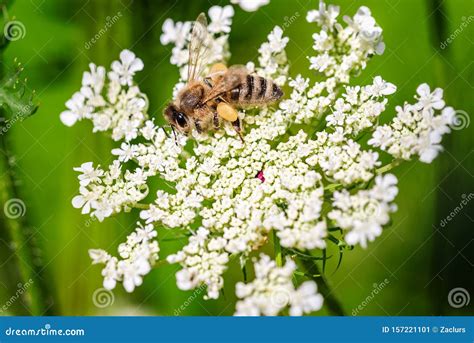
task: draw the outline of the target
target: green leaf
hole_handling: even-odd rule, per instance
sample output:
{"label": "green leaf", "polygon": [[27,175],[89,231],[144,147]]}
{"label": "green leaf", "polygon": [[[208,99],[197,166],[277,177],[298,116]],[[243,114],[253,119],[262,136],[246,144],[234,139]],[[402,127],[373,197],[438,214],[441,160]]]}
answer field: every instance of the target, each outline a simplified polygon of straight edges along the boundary
{"label": "green leaf", "polygon": [[333,255],[329,256],[324,255],[320,257],[319,256],[315,256],[308,254],[302,252],[296,249],[286,248],[282,248],[282,249],[285,253],[286,254],[292,256],[297,256],[302,259],[311,260],[326,260],[332,257],[332,256]]}
{"label": "green leaf", "polygon": [[354,247],[349,245],[343,240],[339,239],[331,234],[329,234],[328,237],[329,240],[339,247],[339,248],[344,249],[352,250],[353,248]]}
{"label": "green leaf", "polygon": [[39,105],[33,100],[35,93],[27,89],[26,80],[21,80],[20,75],[24,68],[17,62],[14,67],[14,70],[6,74],[0,82],[0,105],[4,110],[5,117],[3,121],[14,121],[23,120],[32,115],[37,111]]}
{"label": "green leaf", "polygon": [[294,273],[292,274],[302,276],[310,278],[317,278],[321,277],[321,274],[312,274],[306,273],[299,271],[294,271]]}
{"label": "green leaf", "polygon": [[323,253],[322,268],[323,273],[325,273],[326,266],[327,254],[327,250],[325,249],[323,249],[322,252]]}
{"label": "green leaf", "polygon": [[334,273],[338,270],[342,262],[343,256],[343,252],[344,248],[342,247],[340,247],[339,250],[339,257],[337,265],[335,270]]}
{"label": "green leaf", "polygon": [[244,282],[247,282],[247,261],[248,257],[246,255],[242,254],[239,259],[240,261],[240,265],[243,275]]}

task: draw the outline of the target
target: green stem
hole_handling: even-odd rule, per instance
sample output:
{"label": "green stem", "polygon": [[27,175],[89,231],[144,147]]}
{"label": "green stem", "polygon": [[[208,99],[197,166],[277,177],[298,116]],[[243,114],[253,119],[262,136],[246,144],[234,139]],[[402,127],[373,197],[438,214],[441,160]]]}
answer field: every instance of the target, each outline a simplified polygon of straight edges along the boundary
{"label": "green stem", "polygon": [[336,184],[331,184],[324,187],[325,192],[326,191],[330,191],[335,189],[339,187],[340,186],[342,185],[340,184],[334,183]]}
{"label": "green stem", "polygon": [[243,277],[244,283],[247,283],[247,270],[246,265],[243,265],[242,268]]}
{"label": "green stem", "polygon": [[274,250],[276,263],[278,267],[281,267],[283,264],[282,255],[282,251],[280,243],[275,230],[273,230],[273,236]]}
{"label": "green stem", "polygon": [[[39,261],[39,256],[35,256],[33,251],[37,251],[36,242],[33,230],[28,226],[26,216],[27,209],[22,201],[18,190],[14,171],[14,167],[11,162],[13,158],[10,152],[6,135],[0,135],[0,144],[2,152],[2,174],[0,177],[0,196],[1,202],[6,206],[3,210],[4,215],[3,220],[9,236],[13,242],[14,252],[17,258],[17,265],[20,273],[21,285],[18,286],[19,289],[28,290],[23,292],[23,300],[32,315],[44,315],[50,307],[47,303],[51,302],[52,298],[47,296],[48,293],[45,282],[41,277],[41,265]],[[19,209],[25,214],[17,218],[17,215],[7,215],[8,211],[6,209],[8,201],[15,201],[23,209]]]}
{"label": "green stem", "polygon": [[307,276],[318,283],[318,288],[320,292],[324,298],[325,304],[329,312],[333,315],[342,316],[346,315],[342,305],[335,295],[331,290],[329,285],[325,277],[320,271],[315,261],[308,259],[297,258],[304,269]]}
{"label": "green stem", "polygon": [[144,209],[146,210],[150,208],[150,205],[148,204],[136,203],[131,206],[138,209]]}
{"label": "green stem", "polygon": [[[31,315],[40,315],[51,314],[52,302],[52,298],[49,294],[46,281],[41,275],[42,269],[39,252],[34,235],[34,230],[28,225],[26,215],[27,209],[21,198],[15,171],[14,157],[8,139],[8,133],[3,131],[0,135],[0,147],[1,151],[0,164],[0,201],[3,205],[2,211],[3,217],[0,217],[6,228],[8,236],[12,241],[21,283],[16,286],[15,294],[21,291],[23,302]],[[6,118],[4,109],[0,107],[0,118]],[[4,74],[4,70],[0,66],[0,79]],[[0,53],[0,62],[3,62],[3,53]]]}
{"label": "green stem", "polygon": [[384,166],[377,169],[376,169],[375,173],[378,175],[382,174],[389,171],[394,168],[401,164],[402,160],[398,159],[395,159],[395,160],[388,164]]}

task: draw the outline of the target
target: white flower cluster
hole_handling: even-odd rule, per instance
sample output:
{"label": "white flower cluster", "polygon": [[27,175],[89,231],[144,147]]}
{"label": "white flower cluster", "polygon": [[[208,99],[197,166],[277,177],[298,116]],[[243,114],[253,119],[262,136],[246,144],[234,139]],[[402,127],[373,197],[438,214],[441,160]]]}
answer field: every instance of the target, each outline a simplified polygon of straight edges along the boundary
{"label": "white flower cluster", "polygon": [[323,297],[317,291],[317,286],[315,282],[311,281],[305,281],[297,290],[292,282],[293,274],[296,269],[296,263],[288,258],[284,266],[278,267],[275,262],[266,255],[261,253],[260,260],[254,262],[255,274],[255,280],[247,284],[240,282],[236,284],[236,291],[237,297],[241,299],[237,302],[235,315],[240,316],[260,316],[258,315],[273,316],[277,315],[284,309],[289,308],[289,314],[292,316],[300,316],[304,314],[319,310],[322,306],[323,302]]}
{"label": "white flower cluster", "polygon": [[[289,67],[285,50],[284,50],[290,38],[283,36],[283,29],[277,25],[272,32],[268,36],[268,42],[263,43],[259,49],[259,61],[260,67],[256,71],[257,74],[263,77],[272,79],[276,84],[281,86],[286,83],[286,76],[288,73]],[[253,62],[249,62],[247,66],[252,72],[254,68]]]}
{"label": "white flower cluster", "polygon": [[372,127],[380,115],[384,110],[388,100],[382,96],[391,94],[396,91],[396,87],[392,84],[384,81],[380,76],[376,76],[372,85],[362,87],[358,86],[351,87],[345,86],[345,93],[334,103],[333,112],[329,114],[326,118],[329,127],[342,127],[346,134],[356,136],[365,129]]}
{"label": "white flower cluster", "polygon": [[120,54],[120,61],[115,61],[111,64],[112,69],[107,75],[107,84],[106,81],[105,68],[91,63],[89,71],[83,74],[81,90],[73,95],[66,103],[67,110],[61,113],[60,118],[65,125],[72,126],[79,120],[86,118],[92,120],[94,126],[93,132],[112,130],[112,138],[117,141],[123,139],[130,141],[138,136],[138,130],[145,120],[148,107],[148,101],[146,97],[132,82],[132,78],[136,72],[143,69],[143,62],[132,52],[124,49]]}
{"label": "white flower cluster", "polygon": [[141,226],[139,223],[137,229],[128,236],[126,242],[119,245],[118,251],[121,259],[109,255],[106,251],[99,249],[93,249],[89,250],[89,254],[94,264],[105,264],[102,274],[104,278],[103,284],[104,288],[111,290],[115,288],[117,282],[122,282],[124,287],[127,292],[133,292],[134,288],[142,284],[142,277],[150,272],[151,267],[158,259],[159,247],[157,239],[156,241],[157,234],[152,225]]}
{"label": "white flower cluster", "polygon": [[316,82],[311,88],[309,85],[311,81],[307,78],[303,78],[300,74],[297,77],[289,82],[289,86],[293,88],[290,98],[285,100],[280,103],[280,108],[284,113],[287,122],[311,124],[316,118],[316,120],[320,119],[325,112],[329,110],[330,106],[336,97],[335,86],[336,88],[336,80],[333,78],[329,78],[322,82]]}
{"label": "white flower cluster", "polygon": [[396,107],[397,115],[390,124],[377,127],[372,137],[368,142],[373,146],[378,147],[397,158],[408,160],[414,155],[418,155],[421,162],[431,163],[442,149],[441,142],[443,135],[450,132],[450,126],[455,125],[455,110],[451,107],[445,107],[445,103],[443,99],[443,89],[437,88],[432,92],[427,84],[421,84],[417,90],[417,101],[414,105],[408,104]]}
{"label": "white flower cluster", "polygon": [[273,200],[273,205],[265,210],[265,217],[264,226],[276,230],[282,246],[290,248],[304,249],[326,248],[325,238],[327,234],[325,220],[321,216],[324,192],[321,180],[322,178],[304,159],[307,152],[304,148],[305,133],[300,130],[300,133],[292,137],[286,143],[280,143],[276,150],[272,152],[272,156],[264,170],[265,181],[262,185],[266,194],[266,197]]}
{"label": "white flower cluster", "polygon": [[207,294],[206,298],[214,299],[218,298],[220,289],[223,287],[224,281],[222,275],[227,268],[227,264],[229,260],[229,254],[223,250],[227,241],[221,237],[209,237],[209,230],[204,228],[200,228],[195,235],[191,236],[188,243],[182,250],[175,254],[167,256],[167,260],[171,263],[181,263],[184,267],[176,274],[177,286],[182,290],[188,290],[196,288],[204,284],[207,286]]}
{"label": "white flower cluster", "polygon": [[[289,79],[285,48],[288,42],[281,28],[275,27],[259,50],[259,66],[247,62],[248,70],[272,79],[281,86],[287,83],[293,90],[278,106],[243,110],[239,114],[243,124],[245,144],[227,122],[222,129],[203,135],[173,137],[147,119],[145,103],[138,121],[128,102],[137,103],[146,99],[133,84],[133,74],[143,67],[129,51],[121,53],[121,62],[112,63],[105,105],[90,105],[101,102],[93,96],[86,99],[83,90],[72,97],[83,97],[82,103],[70,100],[61,117],[68,124],[78,119],[89,118],[94,122],[94,131],[104,111],[112,115],[110,126],[114,139],[122,140],[120,147],[112,150],[117,159],[105,170],[87,161],[79,169],[80,194],[73,199],[73,205],[101,220],[115,213],[138,208],[148,231],[159,225],[183,234],[192,233],[185,247],[167,257],[167,262],[180,264],[182,268],[176,275],[178,288],[186,290],[207,286],[206,298],[217,299],[224,284],[223,274],[235,256],[243,262],[255,251],[268,243],[268,235],[273,232],[276,243],[295,252],[327,248],[329,229],[340,228],[347,244],[364,246],[381,234],[396,206],[392,203],[397,193],[396,179],[392,174],[379,175],[382,166],[377,152],[367,149],[359,140],[365,132],[374,132],[369,143],[396,156],[408,159],[414,154],[427,155],[426,149],[438,149],[442,134],[449,132],[453,109],[445,108],[440,116],[434,113],[445,106],[437,89],[432,94],[423,84],[418,90],[418,104],[404,106],[410,110],[399,114],[390,125],[378,126],[379,117],[387,105],[386,96],[395,92],[396,87],[379,76],[374,77],[372,84],[364,86],[347,86],[350,76],[364,69],[370,56],[383,50],[382,32],[366,7],[361,7],[353,18],[343,18],[349,24],[345,29],[337,20],[340,8],[321,4],[319,10],[308,13],[308,21],[320,23],[322,29],[314,38],[317,55],[311,58],[312,68],[324,72],[324,79],[313,83],[301,75]],[[305,283],[296,289],[291,280],[296,266],[289,258],[284,267],[278,266],[265,255],[255,264],[256,279],[248,284],[238,284],[237,293],[240,299],[236,314],[275,315],[289,308],[289,314],[298,315],[320,309],[322,301],[313,282]],[[134,238],[120,249],[121,261],[101,251],[93,251],[91,255],[96,263],[106,263],[103,273],[109,289],[122,279],[127,290],[137,286],[156,258],[157,248],[135,254],[136,249],[151,242],[134,244]],[[225,62],[229,56],[228,39],[233,13],[232,6],[210,8],[209,40],[210,51],[205,67],[216,62]],[[175,90],[184,85],[191,23],[175,23],[169,18],[163,25],[162,44],[174,44],[171,62],[180,68],[181,78]],[[92,67],[85,80],[94,94],[102,93],[105,69]],[[148,194],[148,181],[151,177],[160,178],[160,187],[151,203],[141,203]],[[274,303],[274,293],[282,291],[288,296],[287,301]],[[111,101],[110,93],[117,94],[117,101]],[[143,258],[127,261],[140,253]],[[125,96],[133,89],[134,97]],[[125,117],[129,124],[122,126]]]}
{"label": "white flower cluster", "polygon": [[[101,221],[105,218],[123,210],[128,211],[148,195],[147,181],[149,177],[154,176],[159,172],[166,181],[174,181],[179,174],[178,158],[184,141],[174,141],[168,138],[163,129],[158,130],[151,121],[147,121],[139,131],[142,137],[149,139],[150,143],[131,144],[127,142],[122,143],[121,148],[113,149],[112,154],[117,155],[118,159],[113,162],[106,171],[98,167],[94,168],[92,162],[83,163],[80,167],[73,169],[82,173],[78,176],[81,186],[79,190],[80,194],[73,198],[72,203],[75,208],[82,208],[82,214],[90,214]],[[131,160],[139,166],[133,171],[123,170],[123,164]]]}
{"label": "white flower cluster", "polygon": [[373,178],[375,167],[382,165],[378,158],[378,153],[370,150],[365,150],[357,142],[350,138],[346,137],[342,128],[338,127],[334,132],[330,133],[322,131],[316,133],[317,140],[308,140],[306,148],[309,152],[307,162],[311,165],[320,167],[328,180],[348,186],[358,182],[366,182]]}
{"label": "white flower cluster", "polygon": [[344,28],[337,20],[340,11],[338,6],[330,5],[326,10],[326,5],[322,0],[318,11],[309,11],[307,18],[308,22],[317,22],[323,28],[320,32],[313,35],[314,43],[313,48],[319,55],[310,58],[310,68],[322,73],[328,77],[334,76],[339,82],[348,83],[352,72],[364,69],[369,58],[374,54],[382,54],[384,50],[384,45],[382,35],[382,29],[377,25],[368,8],[364,6],[361,6],[353,18],[345,16],[344,21],[348,24]]}
{"label": "white flower cluster", "polygon": [[387,174],[383,176],[380,175],[375,178],[375,184],[371,189],[358,191],[354,194],[350,194],[347,190],[338,191],[334,192],[333,208],[328,214],[328,218],[334,221],[336,226],[348,231],[345,235],[345,241],[350,245],[360,244],[363,248],[367,247],[367,242],[372,241],[382,233],[382,226],[388,223],[390,218],[389,215],[396,210],[396,205],[392,203],[398,192],[397,183],[397,178],[392,174]]}

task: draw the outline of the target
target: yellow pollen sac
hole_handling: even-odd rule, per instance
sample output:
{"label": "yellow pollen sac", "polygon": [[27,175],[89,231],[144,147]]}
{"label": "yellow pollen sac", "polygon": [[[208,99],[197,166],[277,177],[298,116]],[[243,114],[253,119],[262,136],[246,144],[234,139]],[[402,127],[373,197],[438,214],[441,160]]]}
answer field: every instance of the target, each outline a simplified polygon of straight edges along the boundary
{"label": "yellow pollen sac", "polygon": [[226,65],[222,63],[216,63],[211,67],[210,72],[211,75],[215,73],[221,73],[226,71],[227,69]]}
{"label": "yellow pollen sac", "polygon": [[238,115],[237,110],[228,104],[224,102],[222,102],[218,104],[217,108],[217,112],[219,116],[225,120],[232,122],[236,121],[238,119]]}

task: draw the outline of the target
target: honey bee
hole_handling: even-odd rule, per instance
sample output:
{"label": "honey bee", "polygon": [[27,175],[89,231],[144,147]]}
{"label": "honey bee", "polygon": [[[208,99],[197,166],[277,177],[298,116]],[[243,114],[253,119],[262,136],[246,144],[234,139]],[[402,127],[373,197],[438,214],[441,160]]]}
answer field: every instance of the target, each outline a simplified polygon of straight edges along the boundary
{"label": "honey bee", "polygon": [[227,68],[223,63],[217,63],[212,66],[208,75],[204,79],[200,77],[205,64],[206,55],[208,50],[207,42],[209,42],[206,16],[202,12],[193,24],[189,45],[189,55],[187,84],[179,92],[175,100],[167,106],[164,112],[165,119],[170,123],[172,129],[188,136],[194,129],[199,133],[211,131],[219,128],[224,120],[230,122],[242,140],[242,126],[236,108],[241,108],[266,105],[275,102],[283,96],[282,90],[271,79],[260,77],[249,72],[244,66],[234,65]]}

